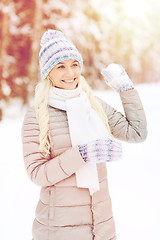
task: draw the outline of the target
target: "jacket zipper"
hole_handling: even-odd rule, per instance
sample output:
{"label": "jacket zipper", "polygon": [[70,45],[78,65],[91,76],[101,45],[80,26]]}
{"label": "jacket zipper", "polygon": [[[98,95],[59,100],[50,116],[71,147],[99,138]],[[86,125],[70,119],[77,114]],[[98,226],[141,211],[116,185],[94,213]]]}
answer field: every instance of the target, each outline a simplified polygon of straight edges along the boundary
{"label": "jacket zipper", "polygon": [[96,239],[95,238],[94,229],[94,220],[93,207],[92,197],[90,194],[90,199],[91,205],[90,209],[91,207],[92,221],[91,231],[92,235],[92,240]]}

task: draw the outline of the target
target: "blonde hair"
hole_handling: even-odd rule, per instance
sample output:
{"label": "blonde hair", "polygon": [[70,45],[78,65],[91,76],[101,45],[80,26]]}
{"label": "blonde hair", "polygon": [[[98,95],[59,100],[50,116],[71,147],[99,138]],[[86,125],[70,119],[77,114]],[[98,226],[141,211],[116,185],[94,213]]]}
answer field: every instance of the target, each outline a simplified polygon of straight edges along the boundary
{"label": "blonde hair", "polygon": [[[49,120],[48,101],[48,96],[50,88],[52,84],[50,79],[47,75],[46,79],[41,82],[38,83],[36,87],[35,96],[35,105],[36,117],[38,121],[39,125],[40,133],[39,137],[40,145],[40,151],[46,153],[44,154],[49,154],[50,152],[50,140],[48,132],[49,130]],[[86,81],[84,77],[80,76],[80,82],[83,90],[88,96],[90,102],[93,109],[98,113],[102,120],[105,124],[110,134],[110,128],[108,124],[108,119],[100,103],[97,101],[92,92],[92,90]]]}
{"label": "blonde hair", "polygon": [[44,79],[44,80],[38,83],[35,90],[35,107],[36,117],[39,124],[40,134],[39,133],[40,148],[41,152],[48,154],[50,153],[50,141],[48,133],[49,129],[49,120],[48,101],[48,97],[50,88],[52,84],[48,76]]}
{"label": "blonde hair", "polygon": [[108,119],[103,109],[101,104],[98,101],[93,94],[91,87],[89,86],[87,82],[83,76],[81,76],[80,81],[80,82],[82,86],[83,91],[88,95],[89,100],[91,104],[91,106],[99,115],[106,126],[110,134],[111,134],[110,129],[108,122]]}

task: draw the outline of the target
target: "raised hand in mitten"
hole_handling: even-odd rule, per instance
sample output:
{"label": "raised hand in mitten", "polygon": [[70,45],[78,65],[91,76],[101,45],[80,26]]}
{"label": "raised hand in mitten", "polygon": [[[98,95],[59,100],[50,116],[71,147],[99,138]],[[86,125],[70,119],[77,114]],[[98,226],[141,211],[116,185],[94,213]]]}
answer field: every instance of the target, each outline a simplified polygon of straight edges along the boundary
{"label": "raised hand in mitten", "polygon": [[113,63],[101,71],[102,76],[103,74],[104,79],[107,84],[118,92],[122,92],[130,89],[134,89],[134,87],[133,83],[127,74],[125,70],[122,66],[118,64]]}
{"label": "raised hand in mitten", "polygon": [[97,139],[97,140],[86,143],[87,144],[78,145],[80,153],[85,162],[93,162],[95,163],[112,161],[118,160],[121,157],[122,153],[122,148],[121,144],[118,140],[110,138],[106,138],[108,139]]}

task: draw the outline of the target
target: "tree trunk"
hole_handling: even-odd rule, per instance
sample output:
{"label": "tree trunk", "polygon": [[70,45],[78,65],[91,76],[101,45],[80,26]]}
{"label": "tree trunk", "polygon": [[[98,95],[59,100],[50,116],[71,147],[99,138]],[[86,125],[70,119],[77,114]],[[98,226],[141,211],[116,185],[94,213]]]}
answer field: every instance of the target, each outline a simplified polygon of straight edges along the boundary
{"label": "tree trunk", "polygon": [[0,65],[0,99],[4,98],[4,95],[2,89],[2,80],[3,80],[5,76],[4,75],[4,66],[5,60],[7,53],[7,49],[9,42],[9,33],[8,33],[10,17],[9,16],[9,0],[3,0],[2,3],[3,4],[2,11],[2,15],[1,30],[1,34],[0,51],[0,60],[1,58]]}
{"label": "tree trunk", "polygon": [[42,17],[43,11],[42,13],[43,5],[43,0],[35,0],[35,11],[33,29],[32,39],[31,54],[31,59],[29,69],[29,75],[31,80],[33,84],[33,85],[37,85],[36,84],[39,79],[39,58],[38,60],[40,46],[40,42],[41,34],[43,29],[42,28]]}

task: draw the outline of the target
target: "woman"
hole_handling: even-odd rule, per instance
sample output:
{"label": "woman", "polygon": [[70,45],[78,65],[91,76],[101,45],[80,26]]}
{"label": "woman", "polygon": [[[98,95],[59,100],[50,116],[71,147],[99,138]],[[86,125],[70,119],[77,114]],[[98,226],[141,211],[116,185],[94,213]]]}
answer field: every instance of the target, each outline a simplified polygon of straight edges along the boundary
{"label": "woman", "polygon": [[110,64],[107,68],[102,71],[106,83],[119,92],[125,112],[126,117],[98,98],[93,96],[92,91],[81,74],[83,65],[82,57],[74,45],[66,39],[61,32],[53,30],[49,30],[43,34],[41,41],[41,48],[39,56],[41,75],[41,82],[36,86],[35,101],[35,107],[30,109],[27,113],[24,120],[22,131],[24,159],[26,170],[31,180],[42,187],[39,201],[36,210],[36,215],[33,225],[33,240],[115,240],[116,238],[114,218],[112,212],[111,200],[109,195],[107,177],[106,162],[119,159],[121,155],[121,145],[119,140],[130,142],[140,142],[145,140],[147,134],[145,114],[138,94],[124,69],[119,64]]}

